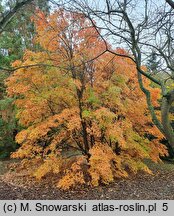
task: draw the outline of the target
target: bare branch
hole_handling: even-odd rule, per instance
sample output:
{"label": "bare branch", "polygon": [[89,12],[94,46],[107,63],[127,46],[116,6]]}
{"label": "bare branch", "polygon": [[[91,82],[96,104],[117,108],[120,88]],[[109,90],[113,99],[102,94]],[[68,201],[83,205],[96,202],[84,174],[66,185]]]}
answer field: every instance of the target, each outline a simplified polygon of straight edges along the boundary
{"label": "bare branch", "polygon": [[166,0],[166,1],[174,10],[174,1],[170,0]]}

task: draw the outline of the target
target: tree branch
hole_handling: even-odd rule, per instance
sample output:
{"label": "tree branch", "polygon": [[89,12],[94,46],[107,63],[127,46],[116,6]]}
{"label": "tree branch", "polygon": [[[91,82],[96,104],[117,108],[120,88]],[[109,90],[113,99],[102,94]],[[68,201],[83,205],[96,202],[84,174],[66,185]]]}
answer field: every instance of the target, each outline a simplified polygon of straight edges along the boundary
{"label": "tree branch", "polygon": [[23,0],[22,2],[18,2],[17,0],[17,2],[13,9],[9,11],[4,14],[3,15],[1,20],[0,21],[0,34],[2,33],[5,27],[10,21],[16,13],[18,11],[25,5],[30,3],[34,0]]}
{"label": "tree branch", "polygon": [[161,132],[162,133],[164,134],[163,126],[162,125],[158,119],[155,112],[154,108],[151,101],[151,94],[149,90],[144,87],[142,78],[142,74],[138,72],[138,82],[140,87],[144,94],[145,94],[148,108],[150,112],[151,117],[153,122],[158,128]]}
{"label": "tree branch", "polygon": [[170,0],[166,0],[166,1],[174,10],[174,1]]}

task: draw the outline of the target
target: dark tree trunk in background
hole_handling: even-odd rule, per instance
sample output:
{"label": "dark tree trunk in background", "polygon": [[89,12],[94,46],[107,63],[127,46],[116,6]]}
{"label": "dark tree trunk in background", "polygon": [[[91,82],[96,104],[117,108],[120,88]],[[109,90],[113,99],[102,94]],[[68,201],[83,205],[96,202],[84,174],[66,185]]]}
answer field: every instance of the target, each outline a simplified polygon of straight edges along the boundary
{"label": "dark tree trunk in background", "polygon": [[166,0],[166,1],[174,10],[174,1],[170,0]]}
{"label": "dark tree trunk in background", "polygon": [[162,100],[161,115],[161,120],[163,127],[164,133],[169,143],[174,150],[174,131],[169,118],[170,111],[172,104],[174,101],[174,90],[172,91],[170,91],[165,97],[164,96]]}

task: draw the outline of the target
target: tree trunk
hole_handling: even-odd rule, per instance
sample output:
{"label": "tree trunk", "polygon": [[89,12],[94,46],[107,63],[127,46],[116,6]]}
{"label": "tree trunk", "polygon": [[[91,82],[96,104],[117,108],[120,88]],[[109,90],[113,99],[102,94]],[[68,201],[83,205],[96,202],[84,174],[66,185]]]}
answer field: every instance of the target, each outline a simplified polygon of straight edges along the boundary
{"label": "tree trunk", "polygon": [[170,0],[166,0],[166,1],[174,10],[174,1]]}
{"label": "tree trunk", "polygon": [[84,153],[85,151],[86,155],[89,155],[89,149],[88,136],[86,122],[84,122],[82,114],[83,109],[82,106],[82,102],[81,102],[83,95],[83,89],[79,90],[80,89],[76,88],[78,99],[79,107],[80,115],[82,130],[83,135],[84,149]]}
{"label": "tree trunk", "polygon": [[161,120],[163,127],[164,133],[169,143],[174,150],[174,131],[171,125],[170,118],[169,120],[170,109],[172,105],[172,104],[174,101],[174,91],[169,92],[166,96],[163,96],[161,110]]}
{"label": "tree trunk", "polygon": [[[162,98],[161,113],[161,123],[158,119],[155,113],[155,111],[151,101],[150,91],[145,88],[143,84],[142,77],[142,76],[138,71],[138,81],[141,89],[144,93],[145,94],[147,103],[152,119],[153,122],[165,137],[167,139],[170,146],[173,150],[174,153],[174,131],[171,125],[170,118],[169,119],[170,109],[171,108],[173,101],[174,103],[174,90],[169,92]],[[163,94],[165,94],[165,91],[163,91]]]}

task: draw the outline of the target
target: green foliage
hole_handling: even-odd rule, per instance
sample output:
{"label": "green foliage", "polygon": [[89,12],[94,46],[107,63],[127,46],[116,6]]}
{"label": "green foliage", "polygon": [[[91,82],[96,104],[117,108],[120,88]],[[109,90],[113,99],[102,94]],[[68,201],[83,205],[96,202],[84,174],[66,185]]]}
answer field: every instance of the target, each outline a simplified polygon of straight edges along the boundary
{"label": "green foliage", "polygon": [[8,97],[2,100],[0,100],[0,111],[6,110],[9,106],[13,106],[12,103],[14,100],[15,99],[9,98]]}
{"label": "green foliage", "polygon": [[[11,63],[18,59],[22,59],[25,49],[35,50],[40,48],[37,44],[33,45],[33,40],[35,33],[35,29],[33,24],[31,20],[31,16],[35,13],[36,7],[42,9],[45,13],[49,13],[49,9],[48,0],[36,0],[35,4],[27,5],[25,10],[21,10],[17,12],[0,36],[0,66],[6,68],[11,67]],[[10,152],[15,150],[17,146],[15,140],[15,133],[20,129],[15,118],[15,108],[13,104],[13,100],[7,97],[6,96],[6,91],[5,80],[11,75],[6,71],[2,71],[1,69],[0,74],[0,158],[5,158],[3,157],[9,156]],[[9,1],[4,1],[2,4],[0,1],[0,13],[5,14],[9,7],[14,7],[15,1],[11,0]]]}
{"label": "green foliage", "polygon": [[157,60],[157,56],[155,52],[152,52],[149,59],[147,64],[148,68],[151,72],[156,73],[158,71],[159,65],[160,64],[158,58]]}
{"label": "green foliage", "polygon": [[82,114],[83,118],[87,118],[91,116],[91,111],[89,110],[84,110]]}
{"label": "green foliage", "polygon": [[100,101],[99,100],[95,94],[95,93],[92,88],[89,88],[89,92],[88,90],[89,94],[89,96],[87,100],[92,106],[96,107],[100,105]]}
{"label": "green foliage", "polygon": [[15,128],[16,127],[15,122],[9,123],[5,121],[1,118],[0,121],[0,159],[3,158],[8,157],[12,151],[15,151],[17,146],[16,142],[15,142],[13,137],[13,133],[12,133]]}
{"label": "green foliage", "polygon": [[[36,33],[35,28],[32,21],[31,22],[31,18],[36,12],[36,8],[42,9],[45,13],[49,14],[49,7],[48,0],[35,0],[35,4],[31,4],[26,6],[26,10],[21,10],[17,12],[15,16],[11,19],[10,23],[7,25],[5,30],[0,36],[0,47],[2,50],[2,52],[0,52],[0,58],[1,66],[7,67],[11,66],[12,62],[18,59],[22,59],[24,52],[25,49],[36,50],[39,48],[37,44],[33,45],[33,39]],[[5,13],[7,11],[7,7],[13,7],[14,3],[13,1],[8,1],[8,5],[0,5],[0,12],[1,12]],[[3,54],[3,51],[7,52],[5,53],[7,54]]]}
{"label": "green foliage", "polygon": [[14,139],[15,135],[16,132],[17,134],[17,124],[16,120],[14,116],[14,112],[13,99],[9,98],[4,98],[6,99],[0,100],[0,158],[3,158],[9,156],[11,152],[16,150],[17,145]]}

